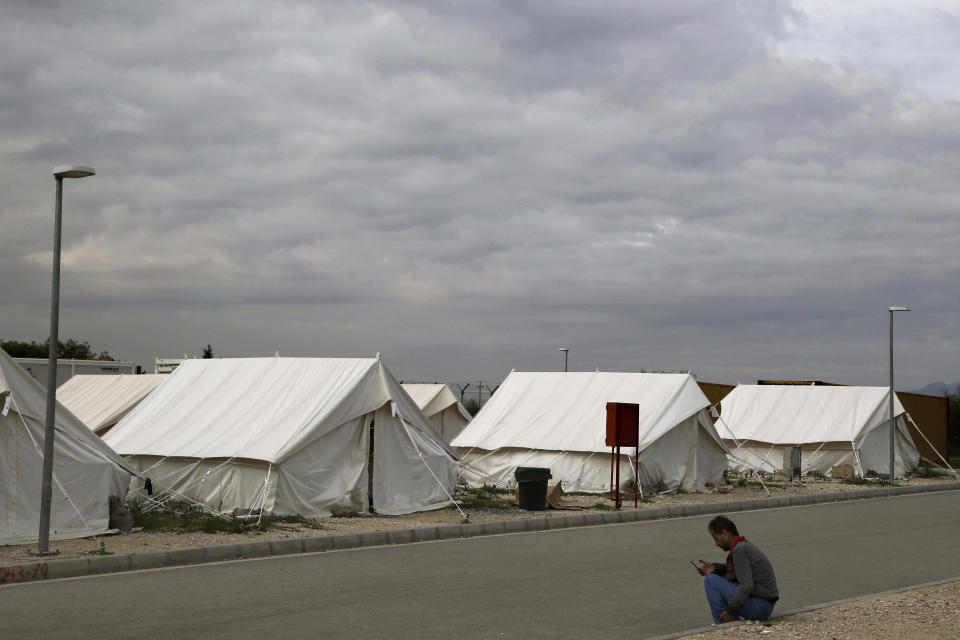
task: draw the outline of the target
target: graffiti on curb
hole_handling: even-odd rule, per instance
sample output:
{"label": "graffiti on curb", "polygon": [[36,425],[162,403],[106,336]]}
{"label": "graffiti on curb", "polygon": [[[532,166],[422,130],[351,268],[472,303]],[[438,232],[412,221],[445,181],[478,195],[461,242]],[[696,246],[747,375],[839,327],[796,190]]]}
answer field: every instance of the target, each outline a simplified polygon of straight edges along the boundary
{"label": "graffiti on curb", "polygon": [[47,563],[40,562],[32,567],[29,565],[19,565],[7,567],[0,567],[0,584],[17,583],[29,580],[34,580],[40,578],[46,578],[48,573],[48,567]]}

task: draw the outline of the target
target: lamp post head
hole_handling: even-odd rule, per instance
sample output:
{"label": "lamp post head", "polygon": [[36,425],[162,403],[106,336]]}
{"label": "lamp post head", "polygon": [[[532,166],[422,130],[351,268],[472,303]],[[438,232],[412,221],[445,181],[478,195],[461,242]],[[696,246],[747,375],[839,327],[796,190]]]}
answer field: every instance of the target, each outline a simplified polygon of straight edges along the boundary
{"label": "lamp post head", "polygon": [[557,351],[568,352],[570,348],[562,347],[561,348],[557,348]]}
{"label": "lamp post head", "polygon": [[898,306],[892,306],[887,309],[891,312],[900,311],[910,311],[910,309],[906,307]]}
{"label": "lamp post head", "polygon": [[95,175],[95,171],[93,167],[78,165],[63,165],[53,168],[53,174],[56,179],[69,178],[81,178]]}

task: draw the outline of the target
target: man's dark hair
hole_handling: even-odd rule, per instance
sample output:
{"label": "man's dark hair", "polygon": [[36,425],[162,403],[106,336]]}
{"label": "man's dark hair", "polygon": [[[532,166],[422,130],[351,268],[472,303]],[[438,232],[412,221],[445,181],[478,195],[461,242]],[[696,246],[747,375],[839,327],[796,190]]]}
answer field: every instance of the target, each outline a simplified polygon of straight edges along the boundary
{"label": "man's dark hair", "polygon": [[719,533],[722,531],[727,531],[736,536],[740,536],[736,526],[733,521],[726,517],[721,515],[713,518],[708,524],[708,530],[712,533]]}

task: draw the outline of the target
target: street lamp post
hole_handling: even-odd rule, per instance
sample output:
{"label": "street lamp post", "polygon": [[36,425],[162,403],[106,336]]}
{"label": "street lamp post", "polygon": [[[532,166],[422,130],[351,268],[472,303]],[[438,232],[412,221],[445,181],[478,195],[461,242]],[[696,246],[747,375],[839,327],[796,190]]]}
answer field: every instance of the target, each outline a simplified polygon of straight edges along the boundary
{"label": "street lamp post", "polygon": [[94,168],[76,165],[54,167],[53,173],[56,183],[55,224],[53,261],[49,355],[48,366],[48,380],[46,392],[46,404],[39,533],[37,555],[56,555],[59,551],[49,551],[49,536],[50,530],[54,444],[57,377],[60,266],[62,214],[62,186],[64,178],[81,178],[95,175]]}
{"label": "street lamp post", "polygon": [[895,390],[894,392],[893,343],[893,324],[894,312],[902,311],[906,312],[911,310],[906,307],[890,306],[888,310],[890,314],[889,333],[890,337],[889,344],[889,416],[890,424],[889,447],[889,479],[891,483],[895,481],[895,427],[894,404]]}
{"label": "street lamp post", "polygon": [[562,348],[557,348],[558,351],[562,351],[564,354],[564,372],[568,371],[567,365],[568,361],[568,356],[569,348],[565,347],[560,347]]}

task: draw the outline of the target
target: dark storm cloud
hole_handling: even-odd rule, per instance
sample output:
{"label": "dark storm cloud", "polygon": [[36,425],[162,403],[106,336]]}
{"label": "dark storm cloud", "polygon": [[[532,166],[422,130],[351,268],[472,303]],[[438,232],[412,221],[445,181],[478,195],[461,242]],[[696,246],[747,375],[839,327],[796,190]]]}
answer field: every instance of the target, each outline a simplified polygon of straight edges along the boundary
{"label": "dark storm cloud", "polygon": [[784,375],[883,384],[888,304],[916,305],[898,340],[914,359],[903,365],[916,384],[956,377],[957,304],[952,294],[960,264],[954,181],[960,126],[958,103],[910,94],[881,74],[780,51],[803,12],[781,3],[610,2],[600,9],[577,3],[278,3],[256,10],[228,3],[179,3],[143,6],[107,2],[87,5],[18,3],[0,26],[0,143],[2,243],[4,338],[41,339],[46,329],[54,164],[93,163],[97,177],[66,183],[62,331],[149,366],[153,356],[195,352],[209,341],[223,355],[370,355],[381,350],[403,378],[496,378],[511,369],[555,368],[555,346],[571,345],[571,366],[602,369],[691,368],[706,378],[732,381]]}

